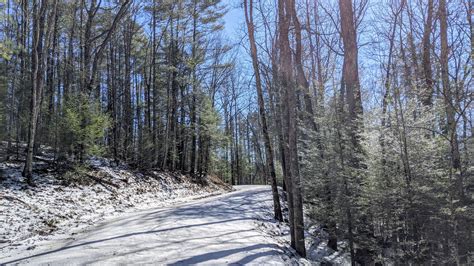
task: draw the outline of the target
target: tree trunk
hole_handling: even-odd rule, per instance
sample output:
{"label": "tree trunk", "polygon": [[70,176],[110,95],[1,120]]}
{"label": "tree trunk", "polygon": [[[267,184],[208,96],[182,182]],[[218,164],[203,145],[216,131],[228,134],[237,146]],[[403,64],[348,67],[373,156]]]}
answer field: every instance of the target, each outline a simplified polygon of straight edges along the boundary
{"label": "tree trunk", "polygon": [[424,26],[423,38],[422,43],[423,41],[423,69],[425,81],[425,86],[421,94],[421,98],[423,105],[427,106],[431,106],[432,104],[433,85],[431,65],[431,44],[430,39],[432,27],[433,21],[432,23],[433,9],[433,0],[428,0],[427,19]]}
{"label": "tree trunk", "polygon": [[[36,0],[33,3],[33,36],[32,59],[32,91],[30,108],[31,112],[28,129],[27,155],[23,174],[26,178],[28,183],[32,185],[32,175],[33,151],[35,144],[37,126],[40,113],[43,93],[43,71],[48,57],[47,50],[49,49],[52,21],[55,15],[57,3],[55,0],[53,4],[54,6],[50,13],[46,24],[46,17],[48,6],[48,1],[42,0],[40,5]],[[45,30],[46,25],[47,26],[46,33]]]}
{"label": "tree trunk", "polygon": [[[280,60],[280,75],[282,88],[285,90],[286,109],[284,113],[286,120],[286,140],[285,144],[287,151],[287,160],[285,160],[287,165],[287,186],[292,195],[292,205],[290,205],[293,210],[293,217],[289,217],[294,221],[290,225],[292,228],[294,240],[292,242],[293,246],[300,256],[305,257],[306,253],[304,239],[303,209],[301,189],[299,173],[299,167],[297,147],[297,94],[293,86],[291,50],[289,40],[289,25],[292,16],[291,11],[295,3],[290,0],[280,0],[278,6],[278,17]],[[289,186],[291,182],[291,189]]]}
{"label": "tree trunk", "polygon": [[[341,24],[341,31],[344,50],[343,75],[341,85],[341,105],[345,100],[348,110],[348,114],[346,119],[342,118],[343,123],[348,125],[348,129],[351,142],[351,153],[362,153],[361,149],[359,131],[362,124],[361,119],[363,110],[362,105],[360,88],[358,70],[358,52],[354,13],[353,10],[353,2],[350,0],[339,0],[339,4]],[[344,175],[344,184],[345,194],[348,198],[346,209],[346,213],[348,232],[349,244],[351,252],[351,263],[355,266],[356,260],[354,246],[353,223],[352,219],[353,215],[353,207],[351,202],[353,198],[359,196],[354,194],[349,186],[348,178]],[[356,169],[361,168],[360,161],[357,155],[353,155],[349,160],[350,166]],[[358,182],[357,174],[351,173],[352,177]],[[366,254],[366,248],[360,248],[362,254]],[[362,184],[351,184],[359,187]],[[363,258],[366,263],[369,258]],[[344,168],[345,162],[342,162]],[[341,110],[341,115],[344,113]]]}
{"label": "tree trunk", "polygon": [[271,182],[274,207],[274,216],[276,220],[281,221],[283,220],[282,215],[278,191],[272,146],[268,130],[263,93],[258,62],[257,48],[255,43],[253,19],[253,0],[250,0],[250,5],[248,8],[248,1],[244,0],[244,5],[246,22],[249,35],[249,39],[251,50],[252,63],[255,75],[257,93],[258,97],[259,111],[262,127],[262,131],[264,139],[266,156],[266,162],[269,174],[267,178]]}

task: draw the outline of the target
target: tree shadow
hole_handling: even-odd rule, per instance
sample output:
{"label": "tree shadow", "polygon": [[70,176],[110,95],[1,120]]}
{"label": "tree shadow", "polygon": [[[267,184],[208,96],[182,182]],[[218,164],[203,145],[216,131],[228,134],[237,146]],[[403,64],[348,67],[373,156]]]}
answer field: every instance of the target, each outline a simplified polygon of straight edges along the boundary
{"label": "tree shadow", "polygon": [[[258,252],[248,256],[242,259],[235,263],[235,265],[240,265],[248,263],[256,259],[261,257],[279,255],[284,254],[277,250],[281,248],[274,244],[255,244],[255,245],[244,247],[225,250],[205,253],[187,259],[181,260],[169,265],[192,265],[209,261],[215,260],[229,256],[233,254],[252,251],[260,249],[271,249],[270,251],[268,250],[262,252]],[[234,265],[234,263],[231,264]]]}
{"label": "tree shadow", "polygon": [[[206,237],[202,237],[190,238],[185,240],[173,241],[169,241],[163,244],[153,246],[144,248],[139,248],[137,244],[136,246],[138,247],[130,251],[126,252],[117,253],[112,256],[114,257],[124,257],[128,255],[152,250],[157,249],[171,245],[176,244],[184,244],[185,242],[189,242],[197,240],[209,239],[213,239],[221,237],[228,236],[239,233],[244,232],[249,232],[254,230],[242,230],[244,231],[225,233],[223,234],[210,236]],[[106,263],[105,261],[109,258],[100,258],[100,259],[88,261],[84,263],[85,265],[102,262]],[[231,239],[224,241],[220,241],[219,244],[225,244],[231,242],[235,240],[231,238]],[[208,245],[198,246],[197,248],[204,248]]]}
{"label": "tree shadow", "polygon": [[[261,208],[267,200],[268,189],[263,189],[250,192],[249,191],[235,192],[223,197],[216,198],[209,200],[192,203],[186,203],[182,205],[178,205],[175,209],[163,208],[154,211],[105,222],[81,234],[81,239],[76,239],[65,243],[62,247],[52,250],[31,255],[5,262],[0,262],[0,265],[17,263],[21,261],[53,254],[58,255],[59,252],[100,243],[142,235],[155,234],[183,229],[197,228],[212,225],[248,220],[263,220],[260,218],[255,217],[255,208]],[[257,244],[252,246],[220,251],[210,252],[177,262],[179,264],[191,264],[223,257],[236,253],[265,248],[271,248],[271,251],[265,250],[248,256],[242,259],[239,263],[248,263],[260,257],[281,254],[280,249],[277,245],[265,244]],[[90,236],[100,235],[102,232],[107,233],[116,228],[123,228],[131,231],[136,230],[138,231],[125,234],[120,234],[109,237],[105,237],[95,240],[90,240]],[[187,221],[192,222],[192,220],[204,218],[208,221],[202,223],[177,226],[172,226],[174,220]],[[165,245],[157,245],[153,247],[141,247],[137,245],[129,252],[115,255],[122,256],[136,252],[163,247]],[[154,228],[166,226],[166,222],[170,223],[171,227],[154,230]],[[200,239],[201,238],[191,238],[180,241],[183,242]],[[239,233],[243,231],[236,231],[229,234]],[[149,230],[143,230],[143,227],[149,227]],[[171,216],[175,219],[166,219]],[[107,258],[102,258],[97,261],[101,261]],[[171,243],[168,241],[167,246]],[[138,226],[134,230],[134,226]],[[200,237],[203,239],[208,237]]]}
{"label": "tree shadow", "polygon": [[164,229],[157,230],[145,231],[130,233],[103,239],[94,240],[72,245],[68,246],[69,245],[49,251],[40,253],[25,257],[5,262],[0,262],[0,265],[16,263],[21,261],[46,255],[52,254],[66,250],[72,249],[78,247],[95,244],[108,241],[124,238],[140,235],[153,234],[157,233],[170,231],[187,228],[191,228],[196,227],[229,222],[243,220],[247,220],[240,218],[235,219],[220,221],[190,225],[176,227]]}

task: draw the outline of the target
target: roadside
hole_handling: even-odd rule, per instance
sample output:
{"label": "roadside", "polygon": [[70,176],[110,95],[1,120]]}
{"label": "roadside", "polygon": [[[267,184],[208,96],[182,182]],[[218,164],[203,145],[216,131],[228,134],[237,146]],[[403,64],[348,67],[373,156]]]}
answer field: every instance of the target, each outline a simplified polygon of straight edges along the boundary
{"label": "roadside", "polygon": [[115,166],[109,161],[105,159],[96,159],[88,162],[88,169],[58,174],[47,162],[39,162],[36,166],[37,171],[34,176],[35,186],[31,187],[26,184],[21,175],[22,163],[13,161],[0,163],[0,252],[3,258],[27,250],[33,250],[46,240],[62,239],[81,231],[104,220],[140,210],[169,206],[227,192],[231,189],[216,177],[210,177],[198,182],[188,176],[175,173],[155,171],[140,172],[130,169],[124,165]]}
{"label": "roadside", "polygon": [[271,224],[274,220],[265,218],[264,212],[272,205],[271,192],[269,186],[238,186],[234,192],[162,208],[150,208],[107,220],[90,227],[75,235],[54,241],[45,241],[37,249],[18,252],[8,257],[0,257],[0,264],[91,264],[95,265],[124,264],[161,264],[184,265],[196,264],[213,265],[243,264],[260,265],[295,265],[298,261],[294,259],[288,250],[271,236],[258,229],[255,224],[263,219]]}

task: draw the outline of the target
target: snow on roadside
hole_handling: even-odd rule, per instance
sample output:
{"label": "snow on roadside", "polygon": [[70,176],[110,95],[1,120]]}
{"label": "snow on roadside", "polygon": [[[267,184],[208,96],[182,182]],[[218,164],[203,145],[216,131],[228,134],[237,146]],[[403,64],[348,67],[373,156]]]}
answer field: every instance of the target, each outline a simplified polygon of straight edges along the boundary
{"label": "snow on roadside", "polygon": [[339,241],[338,244],[340,251],[335,251],[327,247],[327,234],[320,228],[318,224],[313,221],[305,214],[305,243],[307,255],[305,259],[300,257],[290,245],[290,230],[288,222],[288,213],[287,202],[282,200],[284,197],[284,192],[280,189],[280,198],[283,210],[283,214],[285,222],[281,223],[276,221],[273,216],[273,206],[255,206],[261,210],[259,213],[263,214],[258,219],[256,226],[283,246],[291,253],[291,261],[287,264],[306,265],[318,265],[322,264],[327,265],[351,265],[350,256],[347,250],[347,243],[344,241]]}
{"label": "snow on roadside", "polygon": [[0,253],[5,255],[21,249],[33,249],[40,241],[64,236],[79,231],[104,219],[114,217],[124,212],[129,212],[142,209],[165,206],[194,199],[222,193],[229,189],[216,178],[209,179],[206,186],[199,185],[186,176],[173,173],[151,171],[146,174],[135,172],[122,165],[118,167],[112,166],[106,161],[93,160],[88,164],[95,168],[94,173],[102,182],[91,182],[91,185],[65,184],[64,180],[57,178],[51,173],[47,171],[43,174],[34,174],[35,187],[27,186],[21,174],[22,164],[16,163],[0,163]]}

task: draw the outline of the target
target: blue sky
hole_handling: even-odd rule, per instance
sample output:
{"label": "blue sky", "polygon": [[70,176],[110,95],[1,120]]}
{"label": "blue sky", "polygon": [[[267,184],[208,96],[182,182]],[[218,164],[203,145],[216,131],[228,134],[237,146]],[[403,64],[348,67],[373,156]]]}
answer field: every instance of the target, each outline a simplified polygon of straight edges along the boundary
{"label": "blue sky", "polygon": [[233,43],[237,41],[241,35],[242,25],[244,21],[244,16],[242,8],[240,8],[240,4],[241,0],[224,0],[223,2],[228,10],[227,14],[225,15],[223,19],[225,23],[224,35],[229,37]]}

